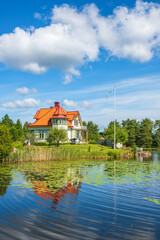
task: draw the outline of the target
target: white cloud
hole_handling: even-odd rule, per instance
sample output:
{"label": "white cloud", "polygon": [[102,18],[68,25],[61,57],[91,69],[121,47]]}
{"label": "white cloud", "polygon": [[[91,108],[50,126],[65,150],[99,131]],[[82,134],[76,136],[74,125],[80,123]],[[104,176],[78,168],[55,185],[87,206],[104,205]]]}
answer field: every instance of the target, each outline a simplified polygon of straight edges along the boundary
{"label": "white cloud", "polygon": [[29,88],[25,87],[21,87],[23,88],[18,88],[17,87],[16,92],[21,94],[24,95],[28,95],[29,93]]}
{"label": "white cloud", "polygon": [[80,107],[87,109],[91,108],[91,103],[89,101],[85,100],[84,101],[80,103]]}
{"label": "white cloud", "polygon": [[71,109],[77,107],[77,103],[74,101],[69,100],[65,99],[63,102],[63,106],[69,108],[67,109]]}
{"label": "white cloud", "polygon": [[38,100],[31,98],[26,98],[28,99],[21,100],[17,100],[4,103],[1,105],[5,108],[32,108],[36,107],[40,105],[40,100]]}
{"label": "white cloud", "polygon": [[66,85],[67,84],[71,82],[72,80],[72,75],[70,74],[66,74],[65,77],[65,81],[62,83]]}
{"label": "white cloud", "polygon": [[34,14],[34,18],[40,20],[42,19],[40,18],[42,18],[40,13],[36,12]]}
{"label": "white cloud", "polygon": [[[42,73],[46,71],[49,67],[58,68],[67,73],[78,76],[79,72],[76,68],[82,65],[88,61],[92,61],[96,60],[99,50],[99,46],[97,41],[97,37],[96,30],[90,25],[88,17],[83,13],[78,13],[76,9],[71,8],[66,5],[59,8],[55,7],[53,10],[52,23],[48,26],[39,28],[34,30],[28,29],[26,31],[18,27],[14,31],[13,33],[8,34],[4,34],[0,36],[0,62],[1,62],[12,68],[24,71],[28,71],[34,73]],[[64,16],[68,16],[68,20],[70,18],[70,22],[65,21]],[[60,19],[60,15],[63,15],[63,19]]]}
{"label": "white cloud", "polygon": [[121,58],[128,58],[133,60],[142,62],[149,61],[154,55],[154,51],[158,50],[160,43],[160,31],[159,27],[160,15],[160,5],[156,3],[150,3],[137,0],[135,8],[129,9],[126,7],[118,7],[114,10],[113,15],[106,17],[100,16],[98,9],[93,5],[87,6],[85,10],[87,15],[88,15],[98,32],[98,37],[99,43],[105,50],[109,51],[109,55],[114,56]]}
{"label": "white cloud", "polygon": [[[51,24],[48,26],[35,29],[32,27],[29,29],[25,30],[18,27],[12,33],[0,35],[0,61],[9,67],[23,71],[28,71],[34,73],[42,73],[51,67],[60,69],[66,73],[66,78],[64,83],[68,83],[72,80],[71,75],[78,75],[80,74],[77,68],[88,62],[92,62],[98,59],[98,55],[101,47],[107,51],[110,56],[115,56],[119,58],[125,58],[142,62],[149,61],[154,55],[158,53],[160,45],[160,30],[159,26],[160,18],[160,4],[156,3],[150,3],[137,0],[135,8],[129,9],[126,7],[119,7],[115,9],[112,15],[104,17],[105,16],[100,15],[99,10],[94,4],[87,5],[80,11],[67,5],[63,5],[60,7],[54,6],[51,19]],[[36,12],[35,17],[41,18]]]}
{"label": "white cloud", "polygon": [[23,88],[18,88],[17,87],[16,92],[21,94],[21,95],[25,96],[29,94],[37,94],[38,90],[34,88],[30,89],[26,87],[21,87]]}

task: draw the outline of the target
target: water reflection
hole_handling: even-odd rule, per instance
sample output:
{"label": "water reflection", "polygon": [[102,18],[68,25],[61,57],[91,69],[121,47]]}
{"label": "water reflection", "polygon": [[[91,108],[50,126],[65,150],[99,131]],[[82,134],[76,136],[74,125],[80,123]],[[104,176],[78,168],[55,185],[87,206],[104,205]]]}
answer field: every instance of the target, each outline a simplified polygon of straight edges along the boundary
{"label": "water reflection", "polygon": [[[56,192],[54,192],[48,188],[46,182],[40,181],[31,181],[34,186],[33,189],[35,194],[43,199],[48,201],[52,201],[52,203],[51,207],[56,209],[60,201],[64,201],[63,200],[67,194],[68,195],[75,197],[78,195],[79,190],[81,186],[81,182],[73,182],[73,180],[70,180],[62,187],[58,189],[56,187]],[[39,202],[43,204],[43,203],[39,201]]]}
{"label": "water reflection", "polygon": [[12,171],[9,165],[7,166],[0,164],[0,196],[1,196],[5,195],[8,187],[9,186],[12,179],[12,175],[11,171]]}
{"label": "water reflection", "polygon": [[[35,194],[44,200],[50,201],[53,208],[57,208],[59,202],[63,200],[64,199],[66,195],[71,195],[75,197],[78,195],[79,190],[81,186],[81,182],[83,177],[82,173],[84,169],[75,167],[70,167],[66,161],[62,167],[59,162],[53,163],[49,162],[51,163],[47,163],[47,165],[43,163],[39,163],[39,164],[34,166],[34,171],[28,164],[25,169],[24,166],[19,166],[19,170],[25,175],[25,179],[32,184],[33,190]],[[43,204],[44,203],[39,200],[38,201]]]}
{"label": "water reflection", "polygon": [[158,239],[160,232],[159,228],[160,216],[160,196],[158,191],[160,183],[160,162],[155,162],[153,154],[153,161],[145,160],[142,162],[132,160],[112,161],[75,161],[26,163],[12,166],[12,168],[3,169],[3,175],[0,179],[6,185],[3,189],[3,196],[0,200],[0,239],[85,239]]}
{"label": "water reflection", "polygon": [[158,162],[160,158],[160,150],[156,151],[154,150],[152,153],[153,162],[155,163],[159,163]]}

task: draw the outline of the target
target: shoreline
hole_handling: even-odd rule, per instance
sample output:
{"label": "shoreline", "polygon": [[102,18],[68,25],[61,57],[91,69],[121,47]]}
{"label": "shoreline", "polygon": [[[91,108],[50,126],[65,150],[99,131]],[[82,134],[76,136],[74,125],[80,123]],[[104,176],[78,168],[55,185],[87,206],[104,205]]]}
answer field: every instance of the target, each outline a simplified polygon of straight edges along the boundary
{"label": "shoreline", "polygon": [[119,159],[117,160],[128,159],[132,159],[140,157],[144,157],[146,158],[151,156],[153,154],[149,151],[147,151],[134,153],[132,149],[130,148],[117,149],[115,150],[109,147],[100,145],[88,144],[90,145],[62,145],[59,147],[52,146],[48,147],[33,146],[26,146],[22,148],[24,149],[14,149],[10,155],[5,159],[1,162],[4,163],[13,163],[34,162],[56,161],[73,160],[102,160],[112,160]]}

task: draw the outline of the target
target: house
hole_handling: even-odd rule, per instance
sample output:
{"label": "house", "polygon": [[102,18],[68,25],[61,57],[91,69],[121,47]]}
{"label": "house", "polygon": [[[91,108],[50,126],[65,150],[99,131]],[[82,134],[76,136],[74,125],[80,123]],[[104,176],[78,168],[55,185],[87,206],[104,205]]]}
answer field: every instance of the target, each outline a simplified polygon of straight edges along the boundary
{"label": "house", "polygon": [[70,142],[74,141],[77,143],[81,143],[84,141],[84,137],[87,138],[87,127],[83,125],[81,117],[79,111],[71,111],[67,112],[63,107],[61,107],[59,102],[55,102],[55,106],[54,107],[46,108],[41,109],[37,111],[34,117],[36,120],[34,123],[27,125],[28,131],[29,129],[32,133],[36,133],[39,138],[39,141],[46,141],[47,135],[48,137],[48,133],[52,128],[56,127],[59,129],[65,129],[68,133],[68,142]]}

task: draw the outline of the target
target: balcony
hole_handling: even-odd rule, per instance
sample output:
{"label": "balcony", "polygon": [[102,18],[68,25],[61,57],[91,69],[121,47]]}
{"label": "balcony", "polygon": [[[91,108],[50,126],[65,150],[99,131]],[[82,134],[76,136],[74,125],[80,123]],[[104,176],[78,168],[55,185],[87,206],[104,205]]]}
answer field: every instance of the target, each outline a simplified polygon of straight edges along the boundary
{"label": "balcony", "polygon": [[73,129],[85,131],[87,131],[87,126],[74,126],[74,128]]}

